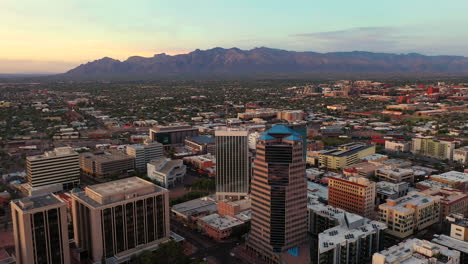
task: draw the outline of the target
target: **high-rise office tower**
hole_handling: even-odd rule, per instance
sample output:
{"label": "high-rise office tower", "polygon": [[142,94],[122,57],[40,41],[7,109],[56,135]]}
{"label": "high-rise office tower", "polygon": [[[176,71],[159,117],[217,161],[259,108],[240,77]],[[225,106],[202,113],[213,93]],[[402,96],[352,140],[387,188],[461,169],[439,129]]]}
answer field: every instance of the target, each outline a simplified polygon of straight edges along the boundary
{"label": "high-rise office tower", "polygon": [[219,130],[215,131],[216,151],[216,195],[218,199],[240,199],[248,195],[249,191],[249,173],[248,138],[248,131],[231,129]]}
{"label": "high-rise office tower", "polygon": [[164,156],[164,151],[163,146],[161,143],[150,140],[146,140],[143,144],[137,144],[128,146],[126,150],[127,155],[131,156],[135,158],[135,168],[144,173],[147,169],[147,165],[151,160],[163,158]]}
{"label": "high-rise office tower", "polygon": [[12,201],[11,205],[16,255],[16,263],[21,264],[51,264],[70,263],[70,255],[68,235],[66,206],[65,202],[56,196],[51,194],[34,196]]}
{"label": "high-rise office tower", "polygon": [[80,171],[79,154],[69,147],[62,147],[60,148],[56,148],[52,151],[47,151],[42,155],[30,156],[26,158],[28,183],[33,187],[38,187],[58,183],[63,184],[64,189],[69,189],[78,184],[80,180]]}
{"label": "high-rise office tower", "polygon": [[285,125],[276,125],[258,137],[256,157],[254,162],[253,177],[251,187],[252,211],[251,230],[247,244],[247,248],[268,263],[282,263],[286,262],[299,263],[309,263],[309,256],[307,246],[307,189],[305,171],[305,161],[302,154],[303,150],[301,135]]}
{"label": "high-rise office tower", "polygon": [[109,259],[114,263],[127,263],[130,259],[131,255],[136,254],[144,250],[155,250],[159,244],[168,241],[170,236],[169,225],[169,199],[167,190],[147,181],[137,177],[131,177],[123,179],[86,187],[84,191],[72,193],[72,211],[74,230],[74,239],[77,246],[94,263]]}

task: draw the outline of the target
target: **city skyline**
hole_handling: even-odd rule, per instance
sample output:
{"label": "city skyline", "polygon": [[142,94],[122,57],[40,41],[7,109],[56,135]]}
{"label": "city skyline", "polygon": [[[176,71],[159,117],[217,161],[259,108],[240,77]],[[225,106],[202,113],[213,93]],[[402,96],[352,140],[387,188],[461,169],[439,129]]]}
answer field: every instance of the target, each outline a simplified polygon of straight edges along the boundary
{"label": "city skyline", "polygon": [[186,53],[196,49],[206,49],[217,47],[249,49],[264,46],[288,50],[326,52],[359,50],[375,52],[404,53],[416,52],[427,55],[453,55],[468,56],[468,51],[462,45],[468,38],[468,33],[461,29],[468,19],[462,15],[468,5],[465,1],[453,0],[452,4],[436,3],[429,5],[423,1],[381,3],[377,4],[366,0],[350,3],[318,3],[299,1],[290,6],[278,1],[273,2],[257,1],[253,3],[244,1],[232,3],[225,1],[215,1],[163,3],[159,1],[140,1],[129,3],[125,1],[113,1],[111,6],[107,1],[50,1],[46,6],[37,1],[17,1],[3,0],[0,12],[3,21],[0,33],[9,41],[3,41],[0,46],[5,52],[0,58],[0,73],[60,73],[87,62],[107,56],[121,60],[134,55],[150,57],[158,53],[177,54]]}

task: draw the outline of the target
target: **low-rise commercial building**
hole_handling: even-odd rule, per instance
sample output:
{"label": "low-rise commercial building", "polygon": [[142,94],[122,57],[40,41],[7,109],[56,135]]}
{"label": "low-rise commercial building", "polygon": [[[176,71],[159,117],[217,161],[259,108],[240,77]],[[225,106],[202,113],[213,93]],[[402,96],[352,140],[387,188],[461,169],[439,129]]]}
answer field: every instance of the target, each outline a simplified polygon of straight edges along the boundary
{"label": "low-rise commercial building", "polygon": [[81,170],[86,174],[98,178],[103,178],[111,176],[115,176],[119,177],[128,175],[128,171],[129,172],[134,170],[135,162],[135,158],[116,150],[108,150],[110,151],[91,153],[82,153],[80,156],[80,164]]}
{"label": "low-rise commercial building", "polygon": [[450,171],[438,175],[434,175],[430,176],[430,179],[437,182],[448,185],[450,187],[456,189],[458,189],[464,192],[468,192],[468,173],[461,172],[455,171]]}
{"label": "low-rise commercial building", "polygon": [[413,183],[414,181],[414,174],[413,170],[409,169],[396,168],[390,169],[382,168],[380,168],[375,171],[375,176],[378,177],[379,181],[386,181],[394,183],[398,183],[403,182]]}
{"label": "low-rise commercial building", "polygon": [[149,133],[150,135],[150,139],[157,142],[161,143],[166,147],[170,147],[179,146],[184,144],[186,138],[198,137],[199,133],[198,128],[183,124],[173,124],[166,126],[156,126],[150,129]]}
{"label": "low-rise commercial building", "polygon": [[183,163],[183,160],[177,159],[179,160],[173,160],[169,158],[161,158],[163,159],[154,160],[147,164],[147,172],[149,178],[157,181],[162,186],[166,188],[170,188],[175,187],[179,183],[183,182],[186,172],[186,167]]}
{"label": "low-rise commercial building", "polygon": [[189,150],[194,153],[201,154],[207,154],[205,153],[215,154],[215,140],[213,137],[203,136],[199,136],[195,137],[185,138],[185,147]]}
{"label": "low-rise commercial building", "polygon": [[72,193],[72,212],[76,247],[93,263],[100,263],[103,259],[108,263],[127,263],[133,254],[137,254],[144,250],[155,250],[159,244],[168,241],[170,236],[169,223],[169,195],[167,190],[137,177],[133,177],[90,186],[83,191]]}
{"label": "low-rise commercial building", "polygon": [[451,250],[457,251],[460,252],[460,264],[468,263],[468,242],[457,239],[450,236],[442,235],[434,235],[434,237],[431,242],[438,245],[446,247]]}
{"label": "low-rise commercial building", "polygon": [[199,218],[218,212],[218,206],[217,201],[212,197],[208,196],[204,197],[177,204],[171,207],[171,211],[174,216],[184,221],[189,222],[197,222]]}
{"label": "low-rise commercial building", "polygon": [[411,191],[406,196],[396,199],[397,200],[388,199],[386,203],[379,205],[379,218],[381,222],[386,223],[388,227],[387,231],[389,234],[399,238],[404,238],[409,236],[420,230],[424,229],[439,221],[440,207],[440,197],[434,197],[423,193]]}
{"label": "low-rise commercial building", "polygon": [[400,243],[387,249],[374,254],[372,258],[372,264],[413,263],[426,263],[428,264],[433,263],[456,264],[460,264],[460,252],[453,250],[441,245],[424,240],[413,238]]}

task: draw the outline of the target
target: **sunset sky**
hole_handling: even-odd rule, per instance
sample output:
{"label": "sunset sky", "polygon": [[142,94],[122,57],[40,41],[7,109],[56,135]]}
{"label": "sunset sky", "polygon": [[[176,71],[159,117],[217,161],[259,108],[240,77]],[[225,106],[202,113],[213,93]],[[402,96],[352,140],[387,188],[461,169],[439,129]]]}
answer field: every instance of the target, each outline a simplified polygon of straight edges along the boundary
{"label": "sunset sky", "polygon": [[403,53],[414,52],[430,55],[459,55],[468,56],[468,0],[397,0],[387,1],[365,0],[329,0],[325,1],[311,0],[283,1],[267,0],[185,0],[158,1],[151,0],[0,0],[0,73],[54,73],[63,72],[80,64],[106,56],[122,60],[132,55],[149,56],[164,52],[169,54],[186,53],[198,48],[205,49],[217,47],[250,49],[261,46],[291,50],[324,52],[361,50],[366,51]]}

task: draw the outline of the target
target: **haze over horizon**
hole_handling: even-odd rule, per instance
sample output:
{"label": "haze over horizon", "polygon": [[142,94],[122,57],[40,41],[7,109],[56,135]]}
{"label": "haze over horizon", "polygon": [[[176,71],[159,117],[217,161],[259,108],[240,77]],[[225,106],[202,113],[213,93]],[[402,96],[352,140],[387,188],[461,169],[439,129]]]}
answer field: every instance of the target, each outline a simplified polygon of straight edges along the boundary
{"label": "haze over horizon", "polygon": [[398,0],[379,3],[368,0],[347,2],[334,0],[326,2],[300,1],[287,5],[282,1],[216,1],[212,0],[194,1],[174,1],[170,3],[162,1],[139,0],[130,2],[121,0],[110,1],[74,0],[67,1],[49,0],[46,5],[42,1],[28,0],[0,0],[0,33],[5,41],[0,42],[0,73],[57,73],[64,72],[81,64],[107,56],[115,59],[124,60],[131,56],[150,57],[158,53],[176,54],[189,52],[198,49],[209,49],[215,47],[250,49],[263,46],[294,51],[334,52],[339,51],[363,51],[393,53],[420,53],[426,55],[453,55],[468,56],[468,50],[465,44],[468,40],[468,33],[463,27],[468,21],[464,13],[468,8],[468,2],[461,0],[431,3],[421,0],[408,1]]}

